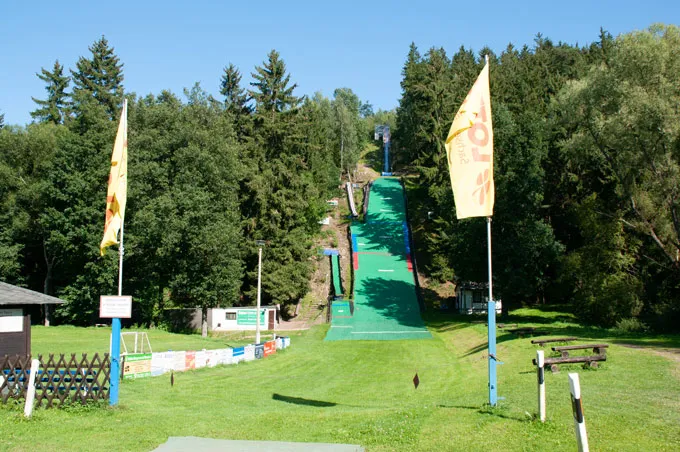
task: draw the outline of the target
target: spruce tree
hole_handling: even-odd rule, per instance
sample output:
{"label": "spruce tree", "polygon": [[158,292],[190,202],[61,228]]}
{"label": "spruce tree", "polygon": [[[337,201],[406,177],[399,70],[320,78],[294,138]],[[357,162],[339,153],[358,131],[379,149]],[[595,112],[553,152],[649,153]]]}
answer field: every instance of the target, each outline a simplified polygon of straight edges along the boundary
{"label": "spruce tree", "polygon": [[286,67],[284,62],[276,50],[271,50],[267,57],[268,58],[261,67],[256,67],[256,72],[251,74],[256,81],[249,84],[257,89],[249,92],[250,96],[255,100],[257,113],[261,115],[268,113],[270,114],[283,112],[295,109],[300,105],[302,99],[293,95],[293,91],[297,87],[297,83],[289,86],[290,80],[290,75],[286,73]]}
{"label": "spruce tree", "polygon": [[71,78],[63,75],[63,67],[56,59],[52,72],[41,67],[41,73],[37,73],[36,76],[47,84],[46,89],[48,96],[46,100],[40,100],[32,97],[33,101],[40,107],[29,114],[40,122],[49,122],[62,125],[67,114],[67,109],[69,105],[67,89]]}
{"label": "spruce tree", "polygon": [[240,86],[242,77],[240,72],[231,62],[228,67],[224,68],[224,73],[222,76],[220,86],[220,92],[224,97],[225,110],[232,115],[234,128],[240,141],[243,142],[249,133],[250,127],[252,109],[248,103],[250,99],[245,89]]}
{"label": "spruce tree", "polygon": [[255,88],[249,92],[254,102],[254,119],[253,138],[248,147],[247,157],[253,166],[242,183],[241,203],[244,231],[248,238],[247,250],[251,257],[244,290],[248,296],[254,296],[257,279],[257,249],[253,244],[255,239],[264,239],[270,241],[265,250],[262,286],[263,303],[295,303],[308,291],[312,237],[319,229],[318,222],[324,210],[325,189],[318,188],[314,175],[314,149],[307,137],[308,121],[299,113],[301,100],[292,93],[297,85],[290,83],[290,75],[286,74],[285,64],[276,51],[271,51],[263,65],[252,74],[255,80],[251,85]]}
{"label": "spruce tree", "polygon": [[91,54],[91,60],[81,56],[76,65],[77,71],[71,70],[74,86],[72,95],[74,112],[77,119],[81,120],[85,117],[98,111],[110,119],[116,119],[123,100],[123,75],[122,71],[123,65],[104,36],[103,36],[89,47]]}
{"label": "spruce tree", "polygon": [[220,87],[220,92],[224,97],[225,108],[235,114],[244,111],[250,112],[250,109],[247,105],[248,97],[245,91],[240,85],[242,77],[239,70],[230,62],[229,66],[224,68],[224,74],[222,75]]}

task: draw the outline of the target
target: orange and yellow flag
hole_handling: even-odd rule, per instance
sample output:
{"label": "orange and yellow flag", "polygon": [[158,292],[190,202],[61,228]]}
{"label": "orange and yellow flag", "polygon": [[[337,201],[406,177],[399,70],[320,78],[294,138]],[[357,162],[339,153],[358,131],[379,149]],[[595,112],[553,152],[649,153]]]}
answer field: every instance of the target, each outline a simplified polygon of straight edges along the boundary
{"label": "orange and yellow flag", "polygon": [[489,84],[489,66],[487,62],[454,118],[445,144],[458,219],[482,216],[492,216],[494,203],[493,156],[493,136]]}
{"label": "orange and yellow flag", "polygon": [[104,235],[100,247],[100,253],[103,256],[107,247],[111,245],[118,244],[117,237],[123,223],[125,210],[127,191],[127,100],[124,103],[120,121],[114,145],[111,161],[111,169],[108,183],[107,198],[106,215]]}

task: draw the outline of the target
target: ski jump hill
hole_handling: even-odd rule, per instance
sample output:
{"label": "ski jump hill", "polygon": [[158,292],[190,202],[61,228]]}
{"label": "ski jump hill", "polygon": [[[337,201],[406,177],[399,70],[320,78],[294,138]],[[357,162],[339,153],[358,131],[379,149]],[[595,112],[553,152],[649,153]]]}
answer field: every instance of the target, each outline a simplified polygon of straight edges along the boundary
{"label": "ski jump hill", "polygon": [[364,222],[354,222],[350,228],[354,277],[354,297],[353,310],[348,301],[333,302],[331,326],[326,336],[326,341],[347,340],[395,340],[432,338],[421,317],[415,286],[403,189],[397,178],[383,178],[376,179],[370,189]]}

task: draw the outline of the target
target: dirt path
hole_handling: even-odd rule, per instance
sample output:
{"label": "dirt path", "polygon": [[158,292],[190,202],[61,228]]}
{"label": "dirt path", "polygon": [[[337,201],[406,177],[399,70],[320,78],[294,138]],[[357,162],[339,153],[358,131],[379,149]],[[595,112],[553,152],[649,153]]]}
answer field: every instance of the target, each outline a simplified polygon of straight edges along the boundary
{"label": "dirt path", "polygon": [[625,347],[637,349],[642,349],[650,352],[654,354],[665,358],[669,360],[673,363],[672,372],[675,377],[680,381],[680,349],[676,348],[669,348],[648,346],[644,346],[633,344],[618,344]]}

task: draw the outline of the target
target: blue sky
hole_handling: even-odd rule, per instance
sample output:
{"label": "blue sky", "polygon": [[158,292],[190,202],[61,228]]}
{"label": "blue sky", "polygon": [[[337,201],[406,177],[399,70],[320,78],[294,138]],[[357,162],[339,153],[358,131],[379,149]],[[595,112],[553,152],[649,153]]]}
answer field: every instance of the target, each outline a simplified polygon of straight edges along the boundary
{"label": "blue sky", "polygon": [[414,42],[423,53],[432,46],[443,47],[452,55],[461,45],[478,51],[486,44],[499,54],[510,42],[516,46],[531,45],[538,32],[555,41],[584,45],[597,40],[599,28],[603,27],[614,35],[647,28],[652,23],[680,24],[680,0],[618,1],[496,1],[478,2],[419,0],[386,2],[354,1],[229,1],[225,0],[182,2],[148,0],[107,2],[83,1],[3,0],[0,9],[0,113],[5,113],[5,123],[23,125],[31,121],[29,112],[36,108],[30,97],[46,98],[45,85],[34,75],[43,67],[50,70],[57,58],[66,68],[73,68],[79,56],[89,56],[88,46],[104,34],[124,65],[125,90],[139,95],[156,94],[166,88],[180,95],[183,89],[199,81],[205,90],[217,96],[219,81],[224,67],[231,62],[241,70],[247,83],[255,66],[261,64],[271,49],[276,49],[286,62],[292,81],[298,84],[297,95],[319,92],[331,98],[334,88],[349,87],[363,100],[372,103],[375,110],[396,108],[400,95],[401,71],[410,43]]}

